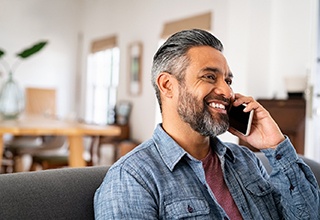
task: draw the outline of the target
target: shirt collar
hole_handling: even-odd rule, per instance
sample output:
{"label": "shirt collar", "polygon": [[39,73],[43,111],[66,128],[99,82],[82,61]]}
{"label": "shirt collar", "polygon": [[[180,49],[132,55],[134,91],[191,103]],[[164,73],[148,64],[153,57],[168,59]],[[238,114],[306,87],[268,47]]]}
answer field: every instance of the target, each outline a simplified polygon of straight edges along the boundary
{"label": "shirt collar", "polygon": [[[190,155],[163,130],[162,125],[163,124],[158,124],[154,132],[153,136],[153,140],[159,152],[162,159],[168,168],[172,171],[177,163],[186,155],[190,158],[194,158]],[[219,157],[223,157],[225,156],[232,161],[234,161],[234,156],[232,152],[225,143],[221,142],[218,138],[211,138],[210,140],[210,144],[213,150],[216,151]]]}
{"label": "shirt collar", "polygon": [[158,124],[154,132],[153,136],[153,140],[159,152],[162,159],[169,169],[172,171],[177,163],[180,161],[183,156],[187,154],[187,152],[181,147],[163,130],[162,125],[163,124]]}
{"label": "shirt collar", "polygon": [[232,151],[228,146],[226,143],[222,142],[219,138],[215,137],[216,138],[211,138],[210,142],[212,150],[213,148],[215,152],[217,152],[218,155],[221,159],[221,157],[225,157],[234,163],[235,161],[235,157]]}

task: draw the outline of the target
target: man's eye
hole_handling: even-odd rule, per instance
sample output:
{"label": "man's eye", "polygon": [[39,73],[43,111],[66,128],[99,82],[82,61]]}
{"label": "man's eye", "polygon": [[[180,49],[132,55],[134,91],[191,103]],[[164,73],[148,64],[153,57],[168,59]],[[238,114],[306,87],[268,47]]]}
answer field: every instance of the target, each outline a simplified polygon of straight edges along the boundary
{"label": "man's eye", "polygon": [[202,77],[206,79],[209,80],[216,80],[216,79],[215,75],[206,75]]}
{"label": "man's eye", "polygon": [[225,80],[226,82],[229,86],[232,85],[232,79],[227,79]]}

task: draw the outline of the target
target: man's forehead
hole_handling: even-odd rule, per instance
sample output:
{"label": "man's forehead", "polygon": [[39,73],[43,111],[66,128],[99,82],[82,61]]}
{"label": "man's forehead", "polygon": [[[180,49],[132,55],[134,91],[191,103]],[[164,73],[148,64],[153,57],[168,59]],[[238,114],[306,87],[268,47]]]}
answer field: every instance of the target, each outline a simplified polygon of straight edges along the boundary
{"label": "man's forehead", "polygon": [[196,65],[197,64],[199,65],[201,69],[200,71],[210,71],[224,74],[226,78],[227,77],[231,78],[233,77],[233,73],[231,71],[229,67],[226,59],[222,52],[212,47],[208,46],[199,46],[191,48],[188,52],[188,55],[191,62],[193,62],[192,65]]}
{"label": "man's forehead", "polygon": [[188,57],[192,60],[190,61],[203,62],[219,62],[227,64],[226,58],[225,57],[222,52],[212,47],[206,46],[199,46],[191,48],[190,48],[188,52]]}

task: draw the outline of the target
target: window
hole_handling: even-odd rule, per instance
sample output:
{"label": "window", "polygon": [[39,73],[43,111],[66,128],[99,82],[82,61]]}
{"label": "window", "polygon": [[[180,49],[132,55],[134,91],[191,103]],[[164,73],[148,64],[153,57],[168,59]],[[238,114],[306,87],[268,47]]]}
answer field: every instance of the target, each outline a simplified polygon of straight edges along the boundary
{"label": "window", "polygon": [[119,78],[119,56],[120,54],[119,49],[115,43],[115,37],[113,37],[93,42],[92,47],[91,53],[88,57],[87,81],[86,104],[86,121],[98,124],[113,124],[115,121],[115,110],[117,94],[117,90]]}

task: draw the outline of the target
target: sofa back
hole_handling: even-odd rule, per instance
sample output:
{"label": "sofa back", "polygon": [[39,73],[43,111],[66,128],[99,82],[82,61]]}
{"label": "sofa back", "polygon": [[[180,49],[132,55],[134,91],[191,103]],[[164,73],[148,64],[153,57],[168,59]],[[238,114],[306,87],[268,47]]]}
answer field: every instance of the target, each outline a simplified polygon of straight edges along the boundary
{"label": "sofa back", "polygon": [[[21,219],[26,220],[52,220],[59,220],[66,219],[71,220],[94,219],[93,202],[94,193],[101,183],[109,167],[97,167],[74,168],[68,168],[31,172],[8,174],[0,174],[0,219],[11,220],[17,220]],[[319,184],[320,180],[320,164],[301,156],[314,172]],[[270,173],[271,169],[267,159],[261,152],[256,154],[262,161]]]}
{"label": "sofa back", "polygon": [[0,219],[12,220],[11,219],[17,220],[21,219],[26,220],[30,219],[45,220],[76,219],[74,220],[87,219],[94,219],[93,204],[93,198],[95,191],[101,183],[109,167],[86,167],[84,168],[69,168],[32,172],[8,174],[4,174],[0,175]]}

